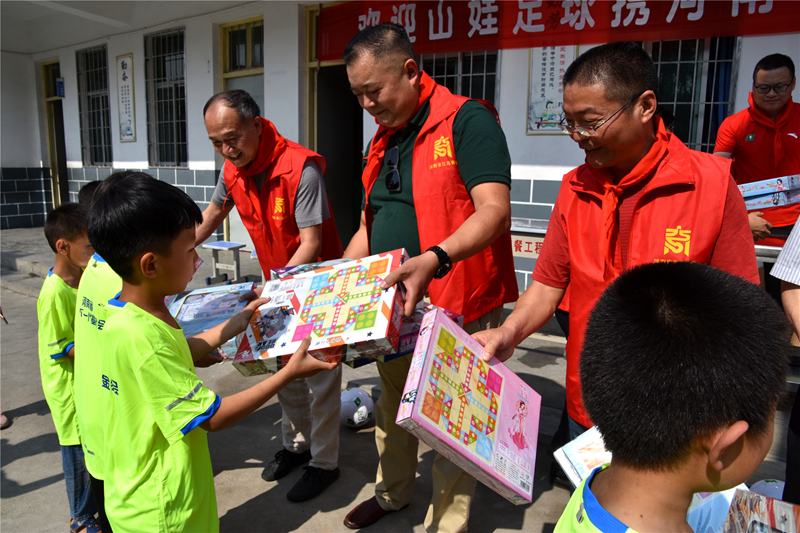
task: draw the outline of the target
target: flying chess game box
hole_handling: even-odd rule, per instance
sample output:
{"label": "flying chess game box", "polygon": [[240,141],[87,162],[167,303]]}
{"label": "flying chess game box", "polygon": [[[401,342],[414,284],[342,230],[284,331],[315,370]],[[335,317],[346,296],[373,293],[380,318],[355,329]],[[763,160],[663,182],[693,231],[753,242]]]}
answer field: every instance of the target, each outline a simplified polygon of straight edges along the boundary
{"label": "flying chess game box", "polygon": [[424,316],[397,417],[397,423],[468,473],[516,505],[531,503],[541,401],[541,397],[496,358],[487,364],[480,357],[483,347],[446,316],[442,309],[435,309]]}
{"label": "flying chess game box", "polygon": [[[182,293],[169,298],[167,305],[169,311],[181,326],[185,336],[189,338],[206,331],[220,324],[244,310],[248,302],[242,302],[238,300],[239,296],[254,289],[255,283],[243,283],[239,284],[204,288]],[[225,342],[220,348],[221,355],[232,359],[237,351],[236,337]]]}
{"label": "flying chess game box", "polygon": [[270,279],[275,280],[297,275],[305,272],[314,271],[324,267],[337,265],[353,261],[349,259],[344,258],[340,259],[336,259],[320,262],[275,269],[270,270]]}
{"label": "flying chess game box", "polygon": [[[346,361],[346,364],[353,368],[357,368],[377,361],[388,362],[395,359],[409,354],[413,352],[417,342],[422,321],[425,314],[435,309],[441,309],[436,306],[422,301],[417,304],[412,317],[402,317],[402,323],[400,331],[400,337],[396,353],[386,354],[377,350],[373,350],[373,353],[367,352],[361,357]],[[459,325],[463,327],[463,316],[448,310],[442,309],[445,314]]]}
{"label": "flying chess game box", "polygon": [[276,372],[284,366],[306,336],[311,336],[310,353],[317,358],[328,361],[344,361],[378,351],[393,353],[397,350],[401,323],[403,300],[400,290],[396,286],[381,290],[380,285],[387,275],[400,266],[407,258],[406,250],[401,249],[340,264],[320,267],[312,271],[271,281],[266,284],[261,297],[270,296],[270,301],[255,311],[241,341],[233,364],[245,376]]}

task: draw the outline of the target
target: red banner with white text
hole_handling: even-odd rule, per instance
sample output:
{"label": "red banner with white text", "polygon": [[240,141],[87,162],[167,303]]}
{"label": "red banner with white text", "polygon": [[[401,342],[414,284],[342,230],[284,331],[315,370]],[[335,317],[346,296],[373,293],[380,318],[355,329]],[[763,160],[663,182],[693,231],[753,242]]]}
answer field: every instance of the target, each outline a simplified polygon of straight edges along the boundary
{"label": "red banner with white text", "polygon": [[347,42],[362,28],[384,22],[396,22],[406,27],[417,54],[460,52],[483,50],[605,43],[624,40],[641,41],[656,41],[731,36],[762,35],[800,31],[800,3],[795,0],[527,0],[500,1],[485,0],[441,0],[412,2],[390,1],[351,1],[322,10],[319,15],[318,34],[318,60],[340,60]]}

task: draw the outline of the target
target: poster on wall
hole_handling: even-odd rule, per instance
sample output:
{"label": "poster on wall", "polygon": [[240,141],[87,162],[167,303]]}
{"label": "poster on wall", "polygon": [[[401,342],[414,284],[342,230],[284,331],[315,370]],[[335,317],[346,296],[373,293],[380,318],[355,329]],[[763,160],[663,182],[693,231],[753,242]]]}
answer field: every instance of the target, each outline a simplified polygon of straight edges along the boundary
{"label": "poster on wall", "polygon": [[117,56],[117,80],[120,138],[120,142],[136,142],[135,107],[133,85],[133,53]]}
{"label": "poster on wall", "polygon": [[558,125],[563,118],[563,78],[566,70],[578,54],[577,46],[549,46],[531,48],[529,56],[529,86],[528,109],[526,128],[526,135],[557,134],[563,134]]}

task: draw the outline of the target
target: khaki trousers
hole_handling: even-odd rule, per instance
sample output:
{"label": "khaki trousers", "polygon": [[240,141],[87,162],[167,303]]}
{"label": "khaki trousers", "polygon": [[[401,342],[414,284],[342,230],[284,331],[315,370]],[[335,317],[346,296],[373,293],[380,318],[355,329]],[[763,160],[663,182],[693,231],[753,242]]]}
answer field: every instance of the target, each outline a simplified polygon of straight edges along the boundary
{"label": "khaki trousers", "polygon": [[[381,383],[381,394],[376,406],[376,428],[375,435],[379,458],[375,492],[379,504],[386,510],[399,510],[410,502],[416,475],[418,439],[395,423],[413,353],[386,363],[377,362]],[[476,480],[437,452],[432,469],[433,495],[424,523],[427,532],[454,533],[466,531],[472,497],[476,486]],[[502,306],[465,325],[464,329],[471,334],[481,330],[498,327],[502,316]]]}
{"label": "khaki trousers", "polygon": [[283,412],[282,423],[283,444],[284,448],[295,453],[301,453],[310,449],[312,458],[308,465],[327,470],[336,469],[338,462],[340,413],[341,405],[341,388],[342,368],[339,364],[334,370],[320,372],[313,376],[292,381],[277,394]]}

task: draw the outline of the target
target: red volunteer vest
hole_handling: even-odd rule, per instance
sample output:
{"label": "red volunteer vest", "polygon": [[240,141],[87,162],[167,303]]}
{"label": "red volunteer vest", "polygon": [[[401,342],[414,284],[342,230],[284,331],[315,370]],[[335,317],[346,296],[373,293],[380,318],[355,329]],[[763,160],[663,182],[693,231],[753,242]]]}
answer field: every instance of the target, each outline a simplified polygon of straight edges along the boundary
{"label": "red volunteer vest", "polygon": [[[415,142],[413,156],[413,193],[421,250],[437,245],[453,234],[476,210],[458,170],[453,141],[453,123],[458,111],[468,98],[454,95],[443,86],[437,84],[430,99],[430,113]],[[515,301],[519,298],[512,253],[510,231],[495,240],[489,247],[469,258],[454,264],[452,270],[442,279],[432,281],[427,291],[433,304],[463,315],[465,324],[506,303]],[[373,213],[369,206],[369,194],[377,176],[371,176],[362,175],[367,200],[365,207],[368,235],[371,235]],[[382,158],[384,153],[376,153],[371,148],[368,158]],[[381,135],[385,128],[380,128],[376,136]]]}
{"label": "red volunteer vest", "polygon": [[[631,224],[627,264],[616,268],[617,274],[639,265],[665,261],[693,261],[706,264],[710,262],[721,227],[730,176],[730,160],[690,150],[671,134],[669,150],[646,187],[636,206]],[[561,223],[569,237],[570,292],[581,297],[570,298],[569,335],[567,346],[567,377],[566,381],[568,413],[574,420],[588,427],[593,425],[583,407],[579,371],[579,358],[590,313],[606,286],[604,278],[604,257],[599,251],[603,188],[584,164],[564,176],[558,198],[562,220],[550,223]],[[749,247],[747,252],[752,258],[752,281],[757,281],[754,244],[748,239],[743,245]]]}
{"label": "red volunteer vest", "polygon": [[[733,162],[732,173],[738,185],[800,173],[800,104],[789,101],[778,117],[788,114],[788,121],[777,133],[752,119],[751,106],[724,120],[719,130],[735,136],[735,145],[732,150],[727,145],[716,151],[732,151]],[[771,207],[757,210],[764,213],[763,218],[777,227],[792,226],[800,215],[800,203],[791,205]],[[780,135],[784,156],[776,163],[773,151],[776,135]],[[767,238],[756,242],[761,245],[781,246],[785,245],[785,239]]]}
{"label": "red volunteer vest", "polygon": [[[286,140],[288,147],[268,169],[264,183],[258,195],[259,205],[255,205],[248,192],[249,187],[255,188],[255,182],[249,178],[236,180],[234,165],[226,164],[224,168],[225,183],[241,218],[254,244],[262,270],[266,277],[271,269],[284,267],[300,245],[300,236],[299,229],[295,222],[295,199],[303,168],[308,159],[317,164],[324,176],[327,164],[323,157],[292,141]],[[331,215],[322,225],[322,252],[316,261],[320,261],[342,258],[343,250],[337,231],[329,200],[328,207]]]}

